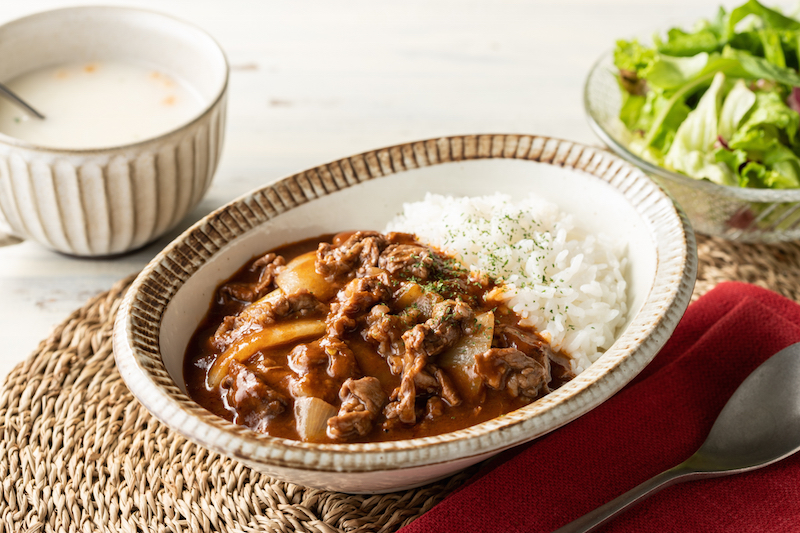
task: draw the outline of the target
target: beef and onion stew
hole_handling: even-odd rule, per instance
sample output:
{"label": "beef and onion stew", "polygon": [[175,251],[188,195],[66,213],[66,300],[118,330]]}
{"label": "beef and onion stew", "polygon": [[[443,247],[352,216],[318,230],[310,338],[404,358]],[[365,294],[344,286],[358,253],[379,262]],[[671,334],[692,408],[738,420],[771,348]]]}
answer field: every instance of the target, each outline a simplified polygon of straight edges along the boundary
{"label": "beef and onion stew", "polygon": [[217,415],[273,436],[312,442],[338,443],[395,440],[429,436],[457,430],[497,417],[532,402],[572,378],[568,357],[553,350],[534,330],[521,326],[516,314],[492,300],[492,291],[498,289],[493,279],[467,271],[458,261],[416,241],[412,234],[357,231],[311,239],[280,248],[250,262],[219,288],[210,311],[188,345],[185,366],[186,385],[192,398]]}

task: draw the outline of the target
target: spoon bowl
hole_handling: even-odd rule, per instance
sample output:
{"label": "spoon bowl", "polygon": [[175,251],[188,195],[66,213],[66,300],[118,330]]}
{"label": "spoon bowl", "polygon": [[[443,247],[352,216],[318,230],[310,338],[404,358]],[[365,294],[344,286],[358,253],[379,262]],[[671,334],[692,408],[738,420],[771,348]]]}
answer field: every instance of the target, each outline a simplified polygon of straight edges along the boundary
{"label": "spoon bowl", "polygon": [[694,468],[733,474],[766,466],[787,457],[800,449],[800,389],[796,386],[800,380],[800,343],[790,346],[774,355],[754,371],[736,391],[726,405],[715,422],[706,441],[692,458]]}
{"label": "spoon bowl", "polygon": [[652,494],[675,483],[694,479],[718,477],[749,471],[772,464],[800,450],[800,388],[796,387],[800,380],[800,343],[795,343],[772,356],[748,376],[731,397],[716,420],[706,440],[695,454],[679,465],[654,477],[599,508],[558,529],[556,533],[575,533],[593,530]]}

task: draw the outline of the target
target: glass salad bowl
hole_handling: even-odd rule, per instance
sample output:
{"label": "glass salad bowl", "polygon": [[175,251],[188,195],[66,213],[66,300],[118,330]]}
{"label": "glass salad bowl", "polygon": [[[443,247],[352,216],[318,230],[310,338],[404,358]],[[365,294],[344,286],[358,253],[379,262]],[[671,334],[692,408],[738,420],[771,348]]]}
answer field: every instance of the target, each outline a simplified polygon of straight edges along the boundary
{"label": "glass salad bowl", "polygon": [[687,214],[695,230],[700,233],[741,242],[776,242],[800,239],[800,189],[754,189],[719,185],[706,180],[697,180],[652,164],[627,149],[629,133],[619,118],[622,97],[613,60],[613,54],[610,50],[602,56],[590,71],[584,89],[584,104],[590,125],[594,131],[607,146],[619,156],[642,169],[662,187]]}

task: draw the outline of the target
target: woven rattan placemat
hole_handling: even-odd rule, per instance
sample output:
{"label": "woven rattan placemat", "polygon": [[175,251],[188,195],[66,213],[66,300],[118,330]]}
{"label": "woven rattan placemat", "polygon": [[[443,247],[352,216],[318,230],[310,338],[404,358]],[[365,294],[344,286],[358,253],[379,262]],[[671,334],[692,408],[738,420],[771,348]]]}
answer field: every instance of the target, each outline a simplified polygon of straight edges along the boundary
{"label": "woven rattan placemat", "polygon": [[[122,532],[203,531],[393,531],[430,509],[471,474],[470,470],[438,483],[405,492],[371,496],[342,494],[315,490],[277,481],[185,440],[155,420],[131,395],[115,368],[111,339],[114,314],[131,279],[118,282],[109,292],[99,295],[69,317],[33,354],[7,377],[0,401],[0,492],[0,532],[118,531]],[[694,299],[724,280],[740,280],[765,287],[800,302],[800,244],[746,245],[698,236],[699,268]]]}

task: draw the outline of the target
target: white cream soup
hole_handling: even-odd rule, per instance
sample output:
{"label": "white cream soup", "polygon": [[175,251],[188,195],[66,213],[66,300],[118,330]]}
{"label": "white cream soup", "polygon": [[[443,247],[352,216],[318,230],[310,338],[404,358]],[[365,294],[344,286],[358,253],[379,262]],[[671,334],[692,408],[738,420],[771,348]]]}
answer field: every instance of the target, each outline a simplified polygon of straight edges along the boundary
{"label": "white cream soup", "polygon": [[203,102],[199,94],[185,82],[151,67],[121,62],[96,62],[68,64],[32,71],[6,82],[8,87],[47,118],[42,120],[31,117],[13,103],[0,98],[0,133],[35,144],[53,148],[76,149],[98,148],[134,143],[164,134],[191,120],[202,111]]}

